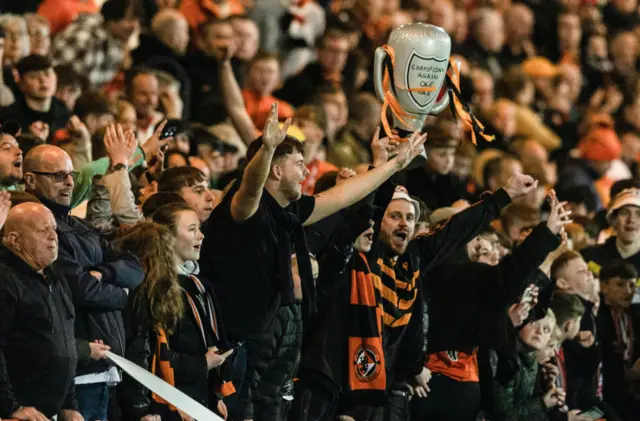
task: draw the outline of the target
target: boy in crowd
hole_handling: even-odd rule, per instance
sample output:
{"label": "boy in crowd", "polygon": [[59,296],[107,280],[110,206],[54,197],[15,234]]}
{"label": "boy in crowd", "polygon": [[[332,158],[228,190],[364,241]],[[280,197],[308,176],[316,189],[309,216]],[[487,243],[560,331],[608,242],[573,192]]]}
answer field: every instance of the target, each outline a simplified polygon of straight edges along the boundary
{"label": "boy in crowd", "polygon": [[405,173],[406,179],[405,185],[410,192],[424,202],[429,209],[437,209],[448,206],[460,199],[466,197],[466,185],[451,173],[454,166],[455,151],[460,143],[459,133],[450,129],[446,123],[442,123],[429,130],[429,138],[425,146],[426,158],[421,167],[409,170]]}
{"label": "boy in crowd", "polygon": [[[256,127],[263,127],[268,117],[272,104],[277,101],[273,94],[280,81],[280,63],[276,55],[267,53],[260,53],[250,62],[245,83],[246,88],[242,89],[242,94],[248,114]],[[293,117],[293,108],[287,103],[283,101],[279,101],[278,114],[279,121],[283,121],[289,118]]]}
{"label": "boy in crowd", "polygon": [[621,260],[617,260],[603,266],[599,274],[602,294],[604,298],[598,317],[598,325],[601,339],[604,400],[618,415],[622,420],[637,420],[640,415],[640,340],[640,319],[637,312],[633,312],[631,303],[636,289],[637,271],[630,263]]}
{"label": "boy in crowd", "polygon": [[548,346],[556,324],[556,319],[553,311],[548,311],[543,319],[530,322],[521,328],[517,342],[518,352],[518,369],[512,379],[506,383],[498,381],[494,382],[494,413],[491,419],[498,421],[546,421],[548,412],[553,408],[563,403],[563,392],[553,387],[548,390],[536,390],[536,382],[538,375],[537,353]]}
{"label": "boy in crowd", "polygon": [[527,205],[516,203],[512,203],[503,210],[500,220],[502,228],[502,233],[507,242],[512,247],[520,243],[529,235],[531,231],[540,221],[540,215],[537,210]]}
{"label": "boy in crowd", "polygon": [[598,371],[600,360],[600,352],[595,345],[598,333],[596,326],[593,291],[596,287],[597,283],[583,258],[579,253],[570,250],[563,253],[556,259],[551,267],[551,277],[556,281],[555,290],[563,293],[577,296],[582,302],[586,309],[580,324],[580,333],[575,340],[564,341],[562,348],[566,363],[566,384],[564,388],[567,393],[567,405],[571,408],[591,408],[596,402]]}
{"label": "boy in crowd", "polygon": [[193,167],[182,166],[165,170],[161,175],[158,181],[158,192],[164,192],[175,193],[181,196],[184,200],[198,215],[200,222],[204,223],[209,217],[214,208],[214,197],[208,186],[208,180],[205,174]]}

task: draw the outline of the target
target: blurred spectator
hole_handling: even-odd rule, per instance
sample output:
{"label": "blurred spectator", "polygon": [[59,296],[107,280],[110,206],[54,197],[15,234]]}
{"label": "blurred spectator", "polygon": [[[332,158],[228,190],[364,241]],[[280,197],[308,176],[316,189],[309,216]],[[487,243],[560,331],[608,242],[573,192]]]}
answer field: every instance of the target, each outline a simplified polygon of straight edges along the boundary
{"label": "blurred spectator", "polygon": [[[248,67],[248,71],[245,80],[245,89],[241,90],[248,114],[256,127],[263,127],[267,119],[273,103],[278,100],[272,95],[280,83],[281,68],[279,60],[277,56],[272,54],[262,53],[253,58]],[[278,119],[282,121],[293,116],[293,109],[289,104],[284,101],[279,101],[278,106]]]}
{"label": "blurred spectator", "polygon": [[450,132],[442,124],[429,130],[429,138],[425,144],[426,160],[420,168],[409,170],[405,173],[406,180],[403,184],[417,197],[425,203],[429,209],[437,209],[447,206],[451,206],[456,200],[466,198],[466,185],[458,180],[454,175],[450,174],[453,168],[455,152],[460,143],[459,134]]}
{"label": "blurred spectator", "polygon": [[602,350],[602,371],[604,395],[604,401],[613,408],[624,419],[633,419],[639,408],[638,401],[633,384],[640,378],[640,354],[636,345],[640,330],[636,327],[640,320],[636,311],[632,308],[631,304],[636,291],[637,271],[630,263],[618,260],[613,260],[603,266],[599,274],[603,299],[598,317]]}
{"label": "blurred spectator", "polygon": [[373,136],[379,125],[380,113],[380,104],[377,98],[369,93],[360,93],[353,100],[350,112],[349,120],[344,129],[338,135],[334,142],[330,143],[327,153],[328,160],[336,165],[340,167],[355,168],[361,164],[371,163],[372,158],[370,150],[370,140]]}
{"label": "blurred spectator", "polygon": [[562,190],[571,187],[585,186],[589,188],[592,198],[595,202],[598,210],[602,208],[602,198],[596,190],[595,182],[601,178],[611,166],[611,162],[619,158],[621,151],[621,144],[616,134],[612,129],[602,128],[597,128],[590,131],[579,143],[580,159],[574,159],[563,167],[559,173],[557,187]]}
{"label": "blurred spectator", "polygon": [[535,21],[535,17],[532,11],[526,5],[516,3],[506,10],[504,17],[505,29],[505,43],[500,56],[500,61],[503,68],[507,68],[513,65],[519,64],[527,58],[535,56],[535,48],[532,41],[533,30]]}
{"label": "blurred spectator", "polygon": [[323,37],[318,41],[317,54],[317,61],[309,64],[298,74],[288,79],[282,88],[275,92],[276,97],[285,100],[294,106],[298,106],[312,100],[318,89],[328,81],[349,90],[353,85],[353,75],[346,74],[346,66],[350,48],[348,40],[339,32],[333,30],[325,33]]}
{"label": "blurred spectator", "polygon": [[75,105],[74,113],[86,126],[91,136],[102,130],[110,124],[114,122],[114,116],[110,106],[105,97],[99,93],[90,91],[83,94],[79,97]]}
{"label": "blurred spectator", "polygon": [[[232,25],[228,20],[218,19],[211,19],[200,25],[196,37],[196,48],[187,56],[185,68],[187,69],[192,88],[191,100],[192,120],[207,125],[211,125],[223,122],[227,116],[220,87],[220,66],[223,59],[234,46],[234,34]],[[235,78],[242,84],[243,74],[236,60],[231,60]]]}
{"label": "blurred spectator", "polygon": [[475,11],[472,16],[470,33],[471,37],[467,41],[462,47],[461,51],[464,57],[472,64],[488,72],[494,80],[498,80],[501,76],[502,70],[499,60],[499,54],[502,50],[505,42],[504,24],[503,17],[498,11],[488,8],[480,8]]}
{"label": "blurred spectator", "polygon": [[51,212],[41,204],[25,203],[16,206],[8,212],[4,228],[3,245],[0,252],[0,265],[3,275],[3,280],[0,290],[1,313],[3,322],[0,326],[0,358],[3,368],[0,378],[0,415],[4,418],[29,419],[46,419],[57,417],[62,421],[80,421],[84,419],[77,411],[74,380],[77,359],[74,335],[75,312],[71,301],[72,293],[64,276],[53,264],[58,257],[58,237],[56,233],[56,222]]}
{"label": "blurred spectator", "polygon": [[68,64],[79,74],[84,75],[94,87],[100,87],[112,81],[116,74],[123,64],[126,44],[131,36],[139,29],[138,14],[136,3],[132,0],[107,0],[103,5],[100,14],[89,15],[81,14],[63,31],[56,36],[53,47],[53,59],[55,65]]}
{"label": "blurred spectator", "polygon": [[64,103],[68,110],[73,110],[77,100],[84,90],[85,80],[73,70],[72,66],[66,65],[61,65],[54,68],[57,78],[57,85],[56,98]]}
{"label": "blurred spectator", "polygon": [[257,25],[251,18],[246,15],[234,15],[229,18],[234,34],[235,54],[234,56],[243,63],[248,63],[254,58],[258,51],[259,45],[259,38],[260,34]]}
{"label": "blurred spectator", "polygon": [[[137,49],[133,51],[131,55],[134,66],[144,66],[166,72],[179,82],[179,95],[182,101],[190,107],[191,83],[187,71],[184,66],[184,60],[190,40],[189,29],[186,19],[181,13],[173,9],[163,9],[155,15],[151,23],[151,33],[140,35],[140,43]],[[188,111],[185,117],[181,110],[179,118],[184,117],[188,118]]]}
{"label": "blurred spectator", "polygon": [[14,66],[23,58],[30,54],[30,39],[26,19],[21,16],[7,14],[0,16],[0,26],[5,32],[5,41],[3,59],[3,66]]}
{"label": "blurred spectator", "polygon": [[563,64],[574,64],[579,66],[581,64],[580,49],[582,34],[582,30],[580,16],[576,13],[569,11],[563,12],[561,11],[557,17],[558,55],[556,62]]}
{"label": "blurred spectator", "polygon": [[512,203],[504,209],[500,218],[502,232],[511,246],[515,246],[522,242],[531,232],[534,227],[540,222],[540,215],[538,210],[527,205],[516,203]]}
{"label": "blurred spectator", "polygon": [[164,118],[162,114],[158,111],[159,103],[159,85],[158,78],[153,70],[145,67],[139,67],[132,70],[127,76],[127,91],[128,99],[135,109],[137,121],[137,136],[142,145],[152,135],[156,127]]}
{"label": "blurred spectator", "polygon": [[57,78],[51,62],[48,58],[38,55],[29,55],[16,64],[16,69],[20,77],[18,86],[22,94],[13,104],[0,110],[0,120],[13,120],[19,123],[21,127],[46,141],[58,130],[66,127],[70,114],[64,103],[55,97],[57,89]]}
{"label": "blurred spectator", "polygon": [[36,54],[44,56],[49,56],[51,45],[51,33],[49,21],[41,15],[33,14],[25,15],[30,41],[30,54]]}

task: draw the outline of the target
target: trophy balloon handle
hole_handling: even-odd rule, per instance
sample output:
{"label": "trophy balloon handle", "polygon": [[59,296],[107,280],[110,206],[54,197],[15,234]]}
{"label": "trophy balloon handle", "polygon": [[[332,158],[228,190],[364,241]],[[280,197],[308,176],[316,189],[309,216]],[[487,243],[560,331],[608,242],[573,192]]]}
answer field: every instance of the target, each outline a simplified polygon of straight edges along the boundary
{"label": "trophy balloon handle", "polygon": [[387,58],[387,53],[382,47],[378,47],[375,51],[374,62],[374,85],[377,97],[378,97],[379,101],[384,102],[385,100],[385,94],[383,86],[384,72],[385,59]]}

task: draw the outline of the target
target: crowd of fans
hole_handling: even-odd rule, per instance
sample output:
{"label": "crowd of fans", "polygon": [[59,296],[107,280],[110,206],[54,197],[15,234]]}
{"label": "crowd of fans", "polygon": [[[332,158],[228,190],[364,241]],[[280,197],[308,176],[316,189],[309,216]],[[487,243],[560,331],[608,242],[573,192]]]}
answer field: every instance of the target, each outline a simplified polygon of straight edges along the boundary
{"label": "crowd of fans", "polygon": [[[138,364],[228,421],[437,421],[640,420],[640,58],[640,3],[634,0],[12,0],[0,3],[0,228],[0,418],[30,421],[130,421],[191,420],[190,416],[125,373],[108,356],[108,351]],[[380,132],[381,106],[374,89],[373,56],[394,28],[414,21],[442,27],[452,38],[452,59],[460,68],[461,97],[494,138],[473,144],[471,133],[448,109],[427,119],[423,132],[401,139]]]}

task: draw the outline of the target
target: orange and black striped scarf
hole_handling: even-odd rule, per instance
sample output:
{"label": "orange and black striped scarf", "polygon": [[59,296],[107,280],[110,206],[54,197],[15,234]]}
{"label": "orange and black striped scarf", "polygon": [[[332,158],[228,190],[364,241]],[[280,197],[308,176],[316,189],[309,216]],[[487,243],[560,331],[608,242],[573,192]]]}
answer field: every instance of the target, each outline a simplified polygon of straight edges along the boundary
{"label": "orange and black striped scarf", "polygon": [[[157,338],[157,342],[152,361],[152,374],[156,375],[171,385],[175,387],[175,376],[173,368],[171,365],[171,352],[166,333],[164,329],[160,327],[156,327],[155,331]],[[190,278],[198,290],[205,298],[208,311],[208,322],[216,338],[220,340],[218,324],[212,299],[199,279],[193,275],[188,278]],[[183,289],[190,306],[192,313],[201,333],[204,343],[205,353],[207,346],[205,328],[205,323],[204,323],[193,298],[187,291]],[[231,395],[236,392],[233,382],[226,380],[230,377],[227,373],[219,384],[215,392],[224,397]],[[183,419],[185,418],[179,410],[159,396],[153,393],[152,398],[155,402],[167,405],[171,411],[178,411]]]}
{"label": "orange and black striped scarf", "polygon": [[385,359],[383,346],[382,309],[380,302],[380,278],[372,274],[366,257],[362,252],[354,256],[354,264],[351,274],[350,303],[348,311],[348,350],[349,362],[348,390],[353,393],[366,392],[369,397],[372,392],[385,392],[387,384]]}

